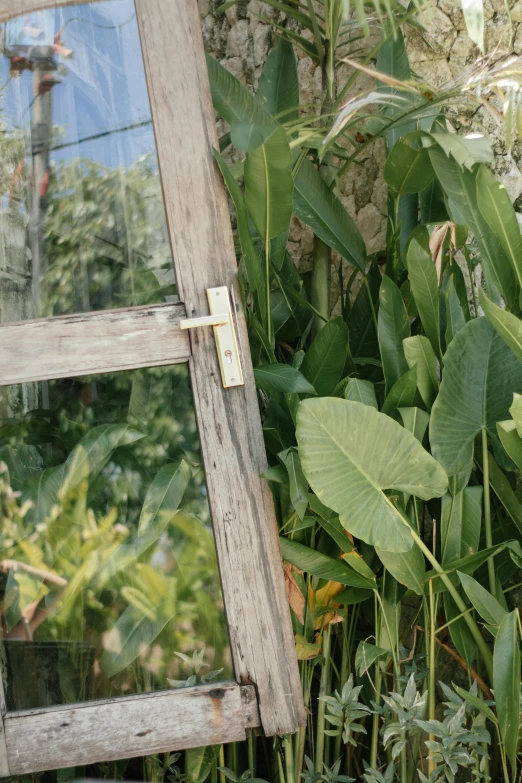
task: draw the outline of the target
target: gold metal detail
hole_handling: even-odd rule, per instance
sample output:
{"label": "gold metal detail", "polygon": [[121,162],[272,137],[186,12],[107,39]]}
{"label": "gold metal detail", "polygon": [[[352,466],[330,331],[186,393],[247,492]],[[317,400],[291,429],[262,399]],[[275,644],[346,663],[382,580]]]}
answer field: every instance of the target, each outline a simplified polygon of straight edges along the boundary
{"label": "gold metal detail", "polygon": [[180,320],[180,329],[188,329],[209,326],[213,327],[222,379],[224,388],[239,386],[244,384],[243,376],[228,289],[225,285],[221,287],[207,289],[207,294],[209,305],[210,315],[188,319]]}

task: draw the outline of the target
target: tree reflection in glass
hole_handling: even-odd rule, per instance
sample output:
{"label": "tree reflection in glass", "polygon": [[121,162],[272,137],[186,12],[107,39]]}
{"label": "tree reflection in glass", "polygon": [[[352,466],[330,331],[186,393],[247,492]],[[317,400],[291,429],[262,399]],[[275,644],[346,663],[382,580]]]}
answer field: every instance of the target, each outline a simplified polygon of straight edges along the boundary
{"label": "tree reflection in glass", "polygon": [[203,472],[186,365],[0,388],[0,500],[3,520],[0,549],[1,630],[7,657],[6,691],[9,709],[20,709],[176,687],[231,677],[230,653]]}

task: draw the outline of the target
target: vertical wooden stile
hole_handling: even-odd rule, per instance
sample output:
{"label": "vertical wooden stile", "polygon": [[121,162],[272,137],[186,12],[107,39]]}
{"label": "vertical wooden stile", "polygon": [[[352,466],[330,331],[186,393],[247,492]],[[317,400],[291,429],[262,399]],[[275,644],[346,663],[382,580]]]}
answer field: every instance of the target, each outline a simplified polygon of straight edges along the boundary
{"label": "vertical wooden stile", "polygon": [[[211,329],[194,330],[191,336],[193,351],[190,367],[228,622],[236,675],[241,684],[253,683],[257,690],[261,722],[266,735],[294,732],[305,718],[289,611],[286,599],[273,500],[267,483],[258,476],[267,467],[244,315],[237,308],[237,325],[244,358],[245,386],[223,390]],[[135,0],[169,227],[180,297],[185,304],[188,318],[207,314],[206,288],[228,285],[239,302],[235,254],[226,194],[212,157],[212,147],[218,145],[196,0]]]}

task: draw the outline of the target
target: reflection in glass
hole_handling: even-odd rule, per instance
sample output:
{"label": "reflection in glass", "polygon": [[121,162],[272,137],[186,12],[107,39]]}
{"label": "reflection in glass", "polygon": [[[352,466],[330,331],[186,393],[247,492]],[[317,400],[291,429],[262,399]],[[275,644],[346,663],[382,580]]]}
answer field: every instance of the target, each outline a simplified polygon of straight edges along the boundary
{"label": "reflection in glass", "polygon": [[201,459],[186,365],[169,368],[154,368],[83,378],[0,388],[0,507],[3,520],[0,541],[0,625],[5,658],[4,673],[8,710],[23,709],[150,691],[231,677],[230,653]]}
{"label": "reflection in glass", "polygon": [[0,50],[0,322],[176,300],[175,283],[138,30],[132,0],[107,0],[83,5],[71,5],[22,15],[4,24]]}

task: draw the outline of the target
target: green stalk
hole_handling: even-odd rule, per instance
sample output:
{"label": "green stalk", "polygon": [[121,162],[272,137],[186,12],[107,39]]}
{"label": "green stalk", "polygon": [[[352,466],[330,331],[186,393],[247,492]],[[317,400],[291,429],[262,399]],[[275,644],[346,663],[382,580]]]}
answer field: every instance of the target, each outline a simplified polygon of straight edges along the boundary
{"label": "green stalk", "polygon": [[[221,745],[219,749],[219,765],[221,768],[225,768],[225,760],[224,745]],[[219,783],[227,783],[226,777],[220,768],[219,773]]]}
{"label": "green stalk", "polygon": [[281,753],[277,745],[276,750],[278,773],[279,783],[286,783],[281,755]]}
{"label": "green stalk", "polygon": [[[377,768],[378,745],[379,723],[379,716],[375,711],[372,716],[372,733],[370,757],[370,768]],[[382,681],[378,658],[375,663],[375,687],[376,691],[375,698],[375,702],[378,706],[380,702],[381,685]],[[375,640],[378,646],[380,639],[380,628],[377,595],[377,591],[374,592],[375,635]]]}
{"label": "green stalk", "polygon": [[[303,693],[305,709],[307,712],[310,703],[314,664],[313,661],[303,661],[304,671],[302,669],[302,674],[301,678],[303,685]],[[295,777],[299,781],[304,765],[304,760],[306,743],[307,725],[299,728],[297,736],[296,770]]]}
{"label": "green stalk", "polygon": [[[348,630],[346,627],[346,623],[342,623],[342,651],[339,690],[341,691],[349,676],[349,662]],[[337,734],[335,741],[334,752],[334,762],[340,757],[342,748],[341,749],[342,738],[341,734]]]}
{"label": "green stalk", "polygon": [[[315,770],[317,773],[321,773],[323,768],[325,743],[325,733],[326,723],[325,719],[326,703],[320,699],[318,705],[316,739]],[[321,674],[320,688],[319,697],[328,695],[327,692],[330,673],[330,656],[331,626],[329,622],[323,635],[323,666]]]}
{"label": "green stalk", "polygon": [[[435,614],[436,614],[432,580],[429,580],[429,661],[428,704],[428,718],[430,721],[435,720],[436,696],[435,675],[436,677],[435,660],[435,626],[436,622]],[[428,776],[430,776],[435,769],[436,763],[430,756],[428,759]],[[436,740],[434,734],[429,734],[429,740],[432,742]]]}
{"label": "green stalk", "polygon": [[[489,474],[489,467],[487,433],[486,429],[482,428],[481,437],[482,435],[482,455],[483,487],[484,514],[485,526],[486,547],[490,549],[493,545],[491,517],[490,495]],[[488,569],[489,591],[495,597],[497,592],[494,559],[492,555],[488,560]]]}
{"label": "green stalk", "polygon": [[294,759],[293,752],[292,735],[285,735],[283,739],[283,744],[285,760],[285,765],[286,783],[294,783],[295,780],[294,775]]}
{"label": "green stalk", "polygon": [[491,684],[493,681],[493,662],[492,655],[474,619],[471,615],[466,613],[467,609],[461,597],[449,577],[420,537],[411,527],[406,520],[404,520],[414,540],[434,569],[438,574],[461,613],[476,643],[484,663]]}
{"label": "green stalk", "polygon": [[311,304],[319,314],[314,316],[313,327],[314,334],[317,334],[323,327],[329,318],[330,312],[331,259],[331,249],[318,237],[314,235],[313,256],[313,263],[311,287]]}
{"label": "green stalk", "polygon": [[255,771],[255,766],[256,768],[255,759],[255,747],[254,749],[255,737],[252,731],[249,736],[247,741],[248,763],[248,767],[252,772],[252,777],[256,778]]}

